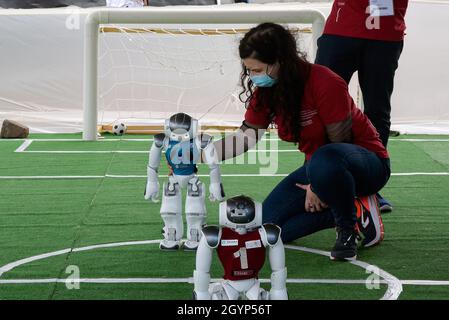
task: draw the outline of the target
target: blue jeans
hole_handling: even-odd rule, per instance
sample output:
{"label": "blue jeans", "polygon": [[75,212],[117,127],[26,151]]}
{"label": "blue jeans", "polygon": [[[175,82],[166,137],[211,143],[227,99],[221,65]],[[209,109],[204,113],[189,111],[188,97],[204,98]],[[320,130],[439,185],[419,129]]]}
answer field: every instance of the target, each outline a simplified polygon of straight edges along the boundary
{"label": "blue jeans", "polygon": [[[358,145],[343,143],[331,143],[323,146],[317,150],[308,162],[281,181],[263,202],[263,223],[275,223],[282,228],[281,238],[286,243],[321,230],[334,227],[349,228],[354,228],[356,221],[356,212],[354,202],[355,196],[364,196],[377,193],[387,182],[391,174],[389,159],[381,159],[374,153]],[[312,189],[322,202],[327,204],[329,208],[317,213],[306,212],[305,205],[306,191],[296,186],[296,183],[305,184],[311,184]]]}

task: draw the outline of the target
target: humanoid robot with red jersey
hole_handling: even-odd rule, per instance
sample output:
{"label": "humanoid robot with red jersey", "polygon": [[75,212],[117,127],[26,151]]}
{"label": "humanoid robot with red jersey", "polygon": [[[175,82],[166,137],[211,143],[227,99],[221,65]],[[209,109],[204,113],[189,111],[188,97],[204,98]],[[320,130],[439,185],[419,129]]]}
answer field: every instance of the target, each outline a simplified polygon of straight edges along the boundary
{"label": "humanoid robot with red jersey", "polygon": [[[285,253],[283,244],[280,237],[281,229],[273,224],[262,224],[262,205],[245,196],[237,196],[220,203],[219,218],[219,226],[208,226],[202,229],[202,236],[197,250],[196,261],[196,269],[194,273],[194,299],[232,300],[242,299],[257,300],[283,300],[288,299],[286,287],[287,271],[285,264]],[[260,285],[258,275],[264,264],[266,255],[267,250],[271,269],[271,290],[267,293]],[[214,250],[216,250],[224,271],[223,280],[210,284],[210,268]]]}

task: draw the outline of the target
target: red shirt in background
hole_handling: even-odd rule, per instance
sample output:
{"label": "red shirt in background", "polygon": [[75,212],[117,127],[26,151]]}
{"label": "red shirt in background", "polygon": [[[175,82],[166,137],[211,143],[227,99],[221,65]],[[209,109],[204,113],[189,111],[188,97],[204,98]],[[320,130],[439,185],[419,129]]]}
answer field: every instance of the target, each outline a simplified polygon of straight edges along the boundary
{"label": "red shirt in background", "polygon": [[[357,108],[353,100],[348,91],[348,87],[346,83],[343,79],[326,67],[314,64],[312,67],[309,79],[306,84],[300,112],[300,122],[301,126],[299,146],[298,147],[300,151],[305,153],[307,161],[309,160],[314,152],[321,146],[329,143],[326,131],[326,125],[332,124],[346,120],[351,114],[352,122],[352,143],[363,147],[375,153],[382,158],[388,158],[389,156],[379,137],[379,134],[367,117],[361,110]],[[262,108],[256,111],[255,108],[257,102],[257,92],[256,90],[245,114],[245,121],[251,124],[262,126],[266,128],[273,121],[278,127],[278,134],[281,139],[285,141],[294,141],[294,135],[288,132],[287,128],[283,127],[281,116],[275,115],[273,120],[271,116],[272,112],[268,106]]]}
{"label": "red shirt in background", "polygon": [[406,27],[405,20],[405,16],[408,4],[408,0],[393,0],[394,6],[394,15],[390,16],[378,16],[380,28],[368,29],[367,24],[367,20],[372,22],[373,17],[370,17],[369,8],[367,12],[370,2],[369,0],[335,0],[332,9],[331,13],[326,22],[324,34],[328,34],[358,38],[367,39],[389,41],[403,41]]}

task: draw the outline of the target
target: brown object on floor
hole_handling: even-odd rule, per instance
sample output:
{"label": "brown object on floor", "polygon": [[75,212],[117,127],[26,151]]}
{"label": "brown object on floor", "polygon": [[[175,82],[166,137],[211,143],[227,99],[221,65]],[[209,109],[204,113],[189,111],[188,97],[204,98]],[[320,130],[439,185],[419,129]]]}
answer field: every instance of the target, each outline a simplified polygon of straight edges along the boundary
{"label": "brown object on floor", "polygon": [[10,120],[4,120],[3,123],[0,135],[1,138],[27,138],[29,134],[29,128],[26,126],[14,121]]}

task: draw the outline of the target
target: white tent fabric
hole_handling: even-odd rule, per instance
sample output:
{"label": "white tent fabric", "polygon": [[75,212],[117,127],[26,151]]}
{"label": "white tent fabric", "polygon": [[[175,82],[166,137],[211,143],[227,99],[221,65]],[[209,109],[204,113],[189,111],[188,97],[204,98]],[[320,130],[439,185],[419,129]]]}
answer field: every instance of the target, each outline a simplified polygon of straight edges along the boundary
{"label": "white tent fabric", "polygon": [[[0,122],[4,119],[12,119],[28,125],[32,132],[78,132],[82,130],[83,20],[90,9],[78,9],[72,8],[22,10],[0,9]],[[449,133],[449,59],[449,24],[447,20],[449,13],[449,3],[426,1],[412,1],[406,18],[408,27],[404,50],[396,77],[392,116],[394,127],[406,132],[427,133]],[[303,6],[318,8],[327,15],[331,9],[329,3],[310,3]],[[241,119],[241,114],[236,114],[234,120],[238,123]],[[355,95],[354,83],[350,88]]]}

